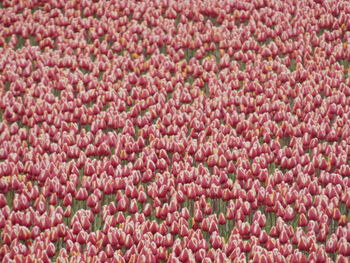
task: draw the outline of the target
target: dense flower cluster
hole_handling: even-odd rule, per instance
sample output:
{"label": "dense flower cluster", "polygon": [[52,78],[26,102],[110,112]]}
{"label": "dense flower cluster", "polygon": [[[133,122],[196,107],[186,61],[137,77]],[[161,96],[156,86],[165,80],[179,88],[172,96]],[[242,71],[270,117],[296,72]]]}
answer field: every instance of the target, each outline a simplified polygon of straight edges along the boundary
{"label": "dense flower cluster", "polygon": [[350,89],[350,2],[343,0],[245,0],[190,0],[101,1],[79,0],[2,0],[0,4],[0,117],[0,262],[9,262],[250,262],[256,263],[279,262],[350,262]]}

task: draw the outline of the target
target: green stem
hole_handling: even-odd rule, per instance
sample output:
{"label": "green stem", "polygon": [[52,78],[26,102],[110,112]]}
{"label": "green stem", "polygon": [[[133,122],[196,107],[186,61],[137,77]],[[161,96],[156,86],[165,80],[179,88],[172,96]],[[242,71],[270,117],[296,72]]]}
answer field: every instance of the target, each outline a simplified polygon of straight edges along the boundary
{"label": "green stem", "polygon": [[298,222],[299,216],[300,215],[296,214],[293,220],[292,225],[294,229],[295,230],[298,225]]}
{"label": "green stem", "polygon": [[248,220],[251,225],[252,222],[252,214],[251,212],[248,216]]}
{"label": "green stem", "polygon": [[218,208],[218,203],[217,198],[214,198],[213,201],[213,213],[217,213],[218,211],[217,212]]}
{"label": "green stem", "polygon": [[193,199],[189,199],[188,210],[189,208],[190,217],[193,217],[194,211],[194,200]]}

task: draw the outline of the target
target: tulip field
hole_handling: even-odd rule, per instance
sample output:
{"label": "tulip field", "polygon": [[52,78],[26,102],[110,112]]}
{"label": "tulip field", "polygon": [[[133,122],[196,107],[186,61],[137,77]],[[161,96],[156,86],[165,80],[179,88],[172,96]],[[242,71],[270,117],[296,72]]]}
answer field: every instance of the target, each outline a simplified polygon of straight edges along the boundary
{"label": "tulip field", "polygon": [[31,263],[38,262],[115,263],[197,262],[306,263],[350,263],[350,1],[342,0],[87,0],[0,0],[0,263]]}

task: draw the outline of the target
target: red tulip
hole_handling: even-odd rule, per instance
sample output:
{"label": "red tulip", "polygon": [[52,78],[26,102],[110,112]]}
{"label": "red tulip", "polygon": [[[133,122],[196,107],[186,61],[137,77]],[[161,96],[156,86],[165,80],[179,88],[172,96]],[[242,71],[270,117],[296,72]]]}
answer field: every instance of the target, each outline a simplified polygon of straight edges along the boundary
{"label": "red tulip", "polygon": [[151,215],[152,211],[152,207],[148,204],[146,204],[144,208],[143,213],[146,217],[149,217]]}

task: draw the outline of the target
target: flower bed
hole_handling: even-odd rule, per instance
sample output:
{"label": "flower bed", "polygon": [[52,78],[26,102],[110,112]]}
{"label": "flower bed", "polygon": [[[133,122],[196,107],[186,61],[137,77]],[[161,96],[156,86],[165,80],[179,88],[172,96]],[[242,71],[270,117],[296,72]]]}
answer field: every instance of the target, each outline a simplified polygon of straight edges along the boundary
{"label": "flower bed", "polygon": [[297,0],[279,1],[174,1],[128,1],[124,0],[98,1],[87,0],[81,1],[13,1],[5,0],[0,3],[0,121],[0,262],[281,262],[348,262],[350,255],[350,108],[349,60],[350,56],[350,5],[347,1]]}

